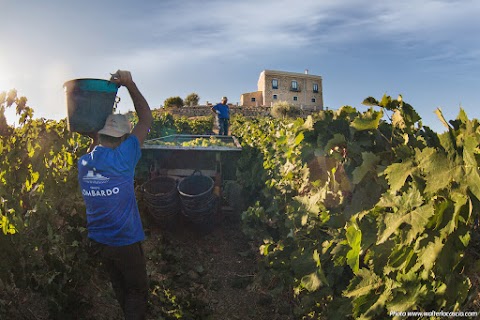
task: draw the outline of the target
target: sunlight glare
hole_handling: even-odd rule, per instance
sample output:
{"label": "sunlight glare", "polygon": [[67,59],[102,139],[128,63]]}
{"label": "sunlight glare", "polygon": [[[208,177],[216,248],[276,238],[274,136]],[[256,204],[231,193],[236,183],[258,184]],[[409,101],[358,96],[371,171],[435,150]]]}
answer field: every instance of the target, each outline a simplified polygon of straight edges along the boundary
{"label": "sunlight glare", "polygon": [[9,87],[8,89],[8,79],[2,74],[0,74],[0,92],[7,91],[11,90],[10,89]]}
{"label": "sunlight glare", "polygon": [[11,74],[10,69],[8,66],[7,61],[5,61],[0,55],[0,92],[7,91],[14,89],[13,84],[13,78]]}
{"label": "sunlight glare", "polygon": [[[4,61],[0,60],[0,92],[7,92],[14,88],[13,83],[13,78],[9,75],[8,71],[9,71],[4,62]],[[7,120],[7,124],[14,125],[16,120],[16,112],[15,108],[6,108],[5,112],[5,116]]]}

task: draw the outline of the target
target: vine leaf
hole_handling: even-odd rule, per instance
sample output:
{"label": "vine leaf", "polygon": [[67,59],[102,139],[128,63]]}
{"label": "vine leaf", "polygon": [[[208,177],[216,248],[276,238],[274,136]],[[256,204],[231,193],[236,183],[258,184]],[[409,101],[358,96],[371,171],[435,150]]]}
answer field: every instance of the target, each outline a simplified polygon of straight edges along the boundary
{"label": "vine leaf", "polygon": [[296,257],[296,261],[295,266],[292,270],[298,275],[303,275],[300,280],[301,285],[306,289],[311,292],[318,290],[321,286],[328,285],[328,282],[322,269],[320,260],[320,256],[316,248],[311,255],[305,251],[300,254],[300,256]]}
{"label": "vine leaf", "polygon": [[303,132],[300,132],[295,138],[294,142],[294,146],[298,146],[303,140],[304,139],[304,135]]}
{"label": "vine leaf", "polygon": [[333,137],[327,142],[324,148],[324,153],[326,154],[330,154],[330,151],[336,147],[339,146],[345,146],[346,144],[346,139],[344,135],[343,134],[335,133]]}
{"label": "vine leaf", "polygon": [[395,163],[387,167],[385,171],[387,181],[389,182],[391,192],[394,193],[401,189],[408,177],[411,176],[415,172],[416,168],[411,160],[406,160],[405,162],[399,163]]}
{"label": "vine leaf", "polygon": [[321,207],[320,207],[319,203],[324,200],[325,196],[325,194],[321,192],[315,192],[315,193],[311,195],[307,195],[297,196],[293,198],[293,199],[297,201],[301,204],[303,205],[303,209],[309,213],[316,215],[320,212]]}
{"label": "vine leaf", "polygon": [[[363,269],[359,269],[356,275],[358,277],[353,279],[348,288],[344,293],[344,296],[348,298],[354,298],[362,296],[367,294],[374,290],[378,289],[382,284],[381,278],[377,276],[374,272],[365,268],[361,268]],[[362,279],[358,283],[354,283],[356,279]]]}
{"label": "vine leaf", "polygon": [[411,187],[408,191],[399,196],[396,196],[390,193],[387,193],[383,195],[378,204],[380,207],[387,208],[398,208],[398,211],[403,212],[407,212],[412,210],[422,205],[424,200],[422,196],[416,187]]}
{"label": "vine leaf", "polygon": [[414,250],[409,246],[399,245],[392,249],[391,253],[388,258],[389,264],[384,267],[384,274],[388,274],[393,271],[397,270],[401,270],[403,272],[407,272],[411,262],[415,255]]}
{"label": "vine leaf", "polygon": [[373,130],[378,129],[380,121],[383,116],[383,112],[381,111],[375,111],[371,109],[369,110],[363,114],[361,114],[352,121],[351,126],[358,131]]}
{"label": "vine leaf", "polygon": [[399,197],[394,197],[387,194],[382,198],[379,204],[386,207],[399,208],[397,211],[386,213],[384,220],[385,228],[377,240],[377,244],[380,244],[386,241],[392,234],[396,232],[403,223],[409,224],[411,228],[407,239],[412,240],[412,236],[424,230],[429,218],[434,214],[433,204],[429,203],[422,206],[423,202],[423,198],[418,190],[415,187],[411,187],[408,192]]}
{"label": "vine leaf", "polygon": [[412,126],[416,123],[422,119],[419,115],[410,104],[401,102],[402,117],[407,125]]}
{"label": "vine leaf", "polygon": [[380,106],[387,109],[388,110],[392,110],[393,108],[391,107],[392,101],[391,97],[385,94],[382,97],[381,102],[380,100],[379,106]]}
{"label": "vine leaf", "polygon": [[466,195],[462,193],[456,192],[452,192],[451,197],[454,203],[454,208],[453,217],[451,217],[446,225],[442,230],[444,232],[448,235],[449,234],[451,234],[457,229],[460,216],[463,207],[468,203],[468,199]]}
{"label": "vine leaf", "polygon": [[326,285],[327,281],[323,272],[322,273],[320,269],[310,274],[306,275],[301,278],[301,282],[302,286],[306,289],[311,292],[318,290],[322,285]]}
{"label": "vine leaf", "polygon": [[444,126],[449,130],[451,129],[451,128],[447,121],[446,121],[440,108],[437,108],[435,111],[435,113]]}
{"label": "vine leaf", "polygon": [[406,215],[405,219],[408,224],[410,224],[411,228],[407,233],[406,242],[408,244],[412,243],[416,238],[420,234],[424,231],[431,217],[435,214],[434,205],[431,201],[425,205],[418,208],[410,213]]}
{"label": "vine leaf", "polygon": [[387,309],[391,311],[400,312],[412,310],[414,306],[418,303],[422,296],[428,295],[428,290],[425,284],[412,282],[412,285],[398,289],[396,289],[403,293],[398,292],[394,295],[394,299],[387,304]]}
{"label": "vine leaf", "polygon": [[406,124],[404,119],[400,111],[399,110],[395,110],[392,116],[392,125],[401,129],[405,129],[406,128]]}
{"label": "vine leaf", "polygon": [[360,229],[359,229],[354,225],[352,225],[347,228],[346,236],[348,245],[352,248],[347,252],[347,263],[355,274],[359,271],[359,256],[361,248],[362,233]]}
{"label": "vine leaf", "polygon": [[422,169],[425,174],[426,185],[425,192],[428,193],[433,193],[449,186],[454,181],[462,181],[462,166],[455,161],[450,161],[444,153],[433,148],[426,148],[421,151],[417,151],[416,155],[419,162],[418,166]]}
{"label": "vine leaf", "polygon": [[424,274],[427,275],[434,266],[438,256],[444,247],[443,239],[440,237],[435,237],[434,241],[429,243],[423,248],[419,254],[418,261],[419,264],[423,265],[424,269]]}
{"label": "vine leaf", "polygon": [[354,169],[353,174],[352,172],[353,178],[352,183],[355,184],[359,184],[362,180],[369,172],[374,171],[375,173],[376,165],[381,161],[380,157],[371,152],[362,152],[362,164]]}
{"label": "vine leaf", "polygon": [[375,98],[371,97],[367,97],[362,103],[363,105],[370,106],[379,106],[379,103]]}
{"label": "vine leaf", "polygon": [[308,115],[303,125],[302,126],[303,129],[308,130],[312,130],[313,128],[314,123],[313,118],[311,115]]}
{"label": "vine leaf", "polygon": [[366,318],[364,319],[375,319],[377,315],[378,317],[378,312],[381,312],[384,308],[386,304],[391,298],[392,290],[394,286],[393,282],[390,278],[386,278],[385,281],[384,290],[380,295],[375,303],[371,305],[371,306],[365,313]]}
{"label": "vine leaf", "polygon": [[411,229],[407,232],[406,244],[410,243],[415,239],[417,235],[424,231],[430,217],[434,215],[434,209],[433,204],[429,203],[428,204],[420,207],[405,214],[401,212],[393,213],[389,213],[385,216],[385,220],[384,220],[386,227],[376,244],[380,244],[384,242],[404,223],[405,223],[411,226]]}
{"label": "vine leaf", "polygon": [[478,143],[476,138],[470,135],[465,137],[463,152],[463,157],[465,164],[465,171],[466,181],[470,191],[480,200],[480,177],[479,173],[478,166],[475,156],[475,150],[477,147]]}

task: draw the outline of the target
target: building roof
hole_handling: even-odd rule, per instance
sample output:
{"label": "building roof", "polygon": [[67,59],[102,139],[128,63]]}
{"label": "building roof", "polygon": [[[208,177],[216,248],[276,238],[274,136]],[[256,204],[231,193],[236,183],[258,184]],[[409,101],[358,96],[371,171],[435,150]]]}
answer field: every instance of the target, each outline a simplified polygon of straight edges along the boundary
{"label": "building roof", "polygon": [[[322,77],[318,75],[315,75],[307,73],[300,73],[283,71],[273,70],[267,70],[267,69],[260,72],[266,75],[287,75],[300,77],[310,77],[318,79],[321,79]],[[308,70],[305,71],[308,72]]]}

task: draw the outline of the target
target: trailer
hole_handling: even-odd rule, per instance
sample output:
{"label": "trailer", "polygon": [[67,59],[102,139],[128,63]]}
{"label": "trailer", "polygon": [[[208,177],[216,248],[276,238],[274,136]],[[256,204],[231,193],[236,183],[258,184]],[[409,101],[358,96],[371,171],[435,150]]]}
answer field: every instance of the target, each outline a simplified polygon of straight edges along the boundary
{"label": "trailer", "polygon": [[[204,174],[218,179],[220,174],[221,180],[236,180],[236,163],[241,155],[242,147],[235,136],[203,135],[175,134],[155,139],[146,140],[142,148],[142,156],[137,166],[136,177],[137,181],[145,181],[159,175],[182,177],[188,176],[196,170],[200,171]],[[209,146],[183,146],[182,143],[191,141],[200,138],[210,139],[212,137],[225,143],[225,145],[217,146],[213,145]],[[158,142],[164,142],[172,144],[158,144]]]}
{"label": "trailer", "polygon": [[[175,134],[155,139],[146,140],[142,148],[142,156],[137,165],[135,175],[136,183],[141,184],[160,176],[167,177],[172,177],[179,181],[187,177],[199,172],[203,175],[211,177],[214,182],[214,192],[221,200],[226,198],[222,192],[223,186],[236,182],[236,166],[241,154],[242,148],[236,136],[203,135]],[[192,146],[187,143],[200,138],[207,139],[217,139],[223,143],[220,145],[212,145],[204,146],[198,145]],[[236,210],[227,202],[223,202],[219,209],[223,213],[229,214]]]}

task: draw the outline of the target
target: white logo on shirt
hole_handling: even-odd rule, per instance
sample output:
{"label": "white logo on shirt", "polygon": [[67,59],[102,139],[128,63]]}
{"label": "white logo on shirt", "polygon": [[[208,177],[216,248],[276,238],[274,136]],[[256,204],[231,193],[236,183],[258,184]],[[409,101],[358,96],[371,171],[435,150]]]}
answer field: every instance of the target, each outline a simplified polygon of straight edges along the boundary
{"label": "white logo on shirt", "polygon": [[99,173],[95,173],[95,167],[93,170],[89,170],[86,175],[82,178],[84,182],[88,183],[97,184],[102,184],[107,182],[111,179],[109,178],[104,176]]}
{"label": "white logo on shirt", "polygon": [[91,188],[93,189],[89,190],[82,189],[82,192],[83,196],[98,197],[103,197],[115,195],[119,193],[120,191],[121,190],[117,187],[112,188],[114,189],[106,189],[104,190],[97,187],[93,187]]}

